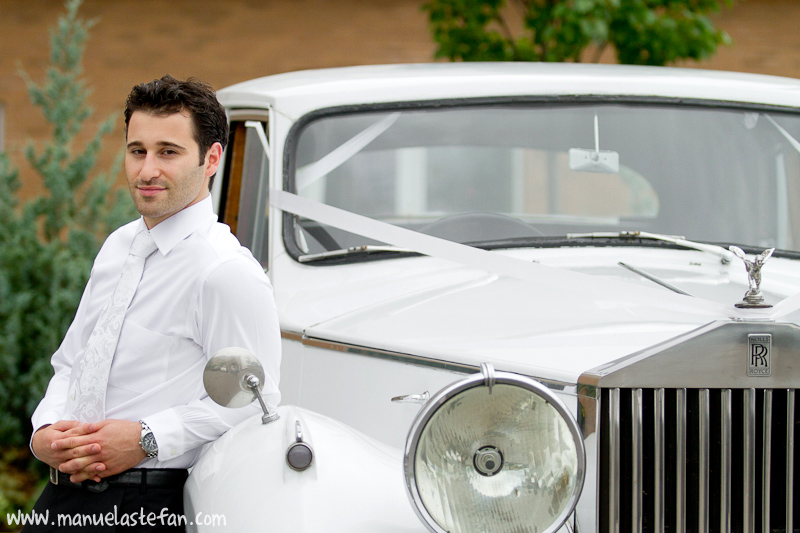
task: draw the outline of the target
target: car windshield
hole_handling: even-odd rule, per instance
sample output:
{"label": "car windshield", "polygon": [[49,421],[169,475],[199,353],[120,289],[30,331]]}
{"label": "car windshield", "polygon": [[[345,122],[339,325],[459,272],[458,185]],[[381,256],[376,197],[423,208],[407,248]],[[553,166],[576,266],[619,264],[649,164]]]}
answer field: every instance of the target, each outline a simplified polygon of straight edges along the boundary
{"label": "car windshield", "polygon": [[[698,241],[800,251],[800,116],[783,109],[773,111],[660,103],[615,103],[505,104],[399,109],[324,116],[309,122],[299,131],[294,158],[293,186],[298,195],[365,216],[452,241],[474,244],[511,241],[532,243],[577,233],[640,231],[680,236]],[[365,236],[346,232],[299,217],[294,235],[299,251],[314,254],[330,249],[382,244]]]}

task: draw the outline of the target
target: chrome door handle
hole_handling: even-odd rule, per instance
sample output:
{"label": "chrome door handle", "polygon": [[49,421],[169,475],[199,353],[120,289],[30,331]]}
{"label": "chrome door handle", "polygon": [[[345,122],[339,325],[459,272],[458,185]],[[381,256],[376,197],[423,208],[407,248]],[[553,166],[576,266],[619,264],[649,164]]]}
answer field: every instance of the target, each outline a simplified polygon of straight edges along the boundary
{"label": "chrome door handle", "polygon": [[428,391],[426,391],[420,394],[414,394],[398,396],[392,398],[391,401],[398,403],[411,403],[424,404],[430,399],[430,395]]}

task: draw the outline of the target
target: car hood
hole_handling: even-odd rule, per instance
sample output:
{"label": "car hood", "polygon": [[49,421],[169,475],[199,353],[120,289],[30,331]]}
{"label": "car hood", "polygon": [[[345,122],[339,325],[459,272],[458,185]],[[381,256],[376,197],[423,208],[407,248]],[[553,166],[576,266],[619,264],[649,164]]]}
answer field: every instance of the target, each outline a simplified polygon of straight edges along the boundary
{"label": "car hood", "polygon": [[[498,368],[565,383],[575,383],[582,372],[636,352],[718,320],[763,320],[796,321],[796,298],[788,298],[800,290],[800,282],[795,261],[773,257],[764,267],[762,288],[768,303],[784,302],[768,310],[742,310],[735,307],[748,288],[745,267],[739,261],[726,265],[704,253],[695,251],[614,247],[546,250],[517,250],[501,252],[546,266],[540,281],[514,279],[427,257],[418,257],[328,268],[327,287],[312,284],[323,276],[311,276],[302,290],[276,294],[285,320],[307,337],[471,366],[490,361]],[[620,266],[621,261],[692,295],[682,296]],[[585,283],[567,287],[558,273],[566,271]]]}

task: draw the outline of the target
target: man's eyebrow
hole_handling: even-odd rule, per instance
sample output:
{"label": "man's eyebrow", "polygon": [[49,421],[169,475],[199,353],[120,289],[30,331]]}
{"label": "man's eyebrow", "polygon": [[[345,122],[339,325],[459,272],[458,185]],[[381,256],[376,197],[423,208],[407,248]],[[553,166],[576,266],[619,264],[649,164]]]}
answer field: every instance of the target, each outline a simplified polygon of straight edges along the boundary
{"label": "man's eyebrow", "polygon": [[[168,141],[160,141],[155,144],[160,148],[167,147],[175,148],[181,150],[186,150],[186,148],[179,144]],[[134,140],[128,143],[127,146],[129,148],[143,146],[143,142]]]}

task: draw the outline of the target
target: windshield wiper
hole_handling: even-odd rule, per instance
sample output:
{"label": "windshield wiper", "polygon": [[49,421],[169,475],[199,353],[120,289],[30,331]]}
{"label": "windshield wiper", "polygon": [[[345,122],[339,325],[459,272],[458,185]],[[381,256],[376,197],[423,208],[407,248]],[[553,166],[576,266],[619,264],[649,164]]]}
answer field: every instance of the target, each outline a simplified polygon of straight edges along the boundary
{"label": "windshield wiper", "polygon": [[[663,241],[682,247],[708,252],[720,257],[723,264],[729,264],[736,256],[728,250],[717,245],[689,241],[680,236],[674,236],[637,231],[572,233],[566,235],[567,240],[592,239],[609,239],[630,240],[639,239]],[[419,253],[414,250],[386,245],[364,245],[298,256],[298,262],[304,263],[339,257],[361,254],[384,253]],[[490,243],[500,244],[504,247],[510,246],[515,239],[499,241],[484,241],[464,243],[465,245],[490,249],[496,246],[486,246]],[[539,237],[535,241],[547,241],[553,238]],[[532,239],[526,238],[518,240],[528,242]]]}
{"label": "windshield wiper", "polygon": [[298,261],[302,263],[311,262],[335,257],[339,257],[357,254],[364,254],[385,252],[406,253],[417,253],[412,250],[390,246],[368,245],[352,247],[336,250],[332,250],[318,253],[302,255],[298,257]]}
{"label": "windshield wiper", "polygon": [[668,242],[683,247],[711,253],[720,257],[723,264],[730,264],[736,256],[727,249],[717,245],[696,242],[687,240],[681,236],[674,236],[638,231],[624,231],[622,232],[609,232],[575,233],[567,234],[567,239],[613,239],[628,240],[637,239],[654,240]]}

